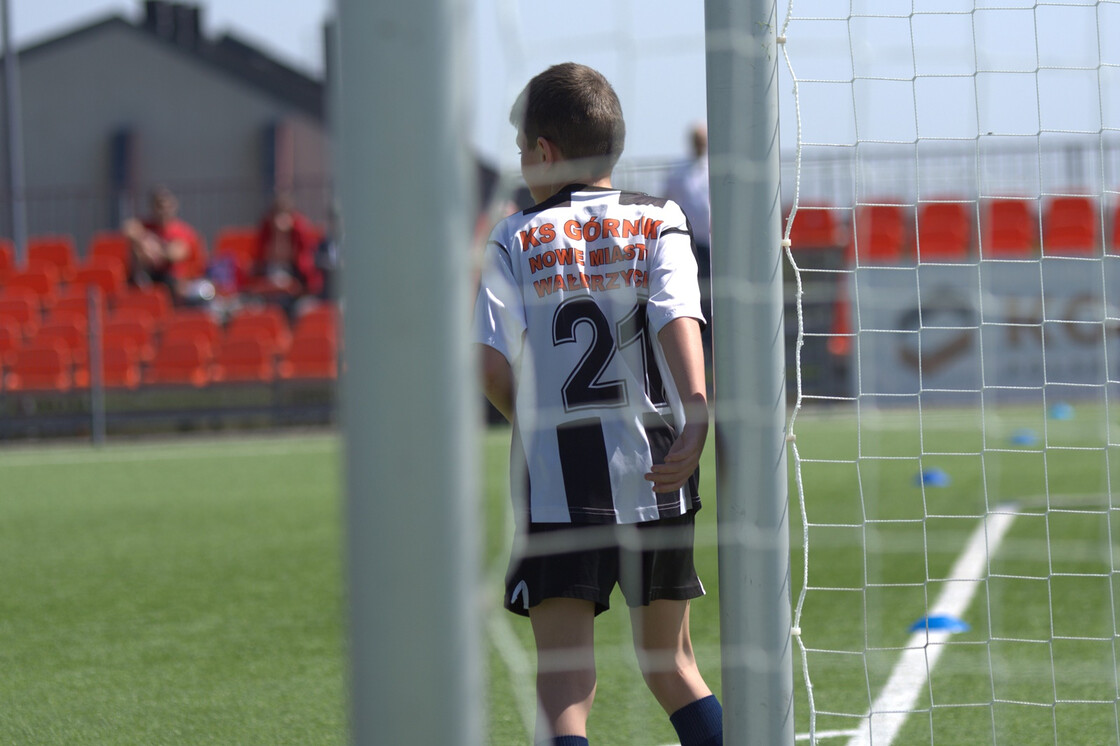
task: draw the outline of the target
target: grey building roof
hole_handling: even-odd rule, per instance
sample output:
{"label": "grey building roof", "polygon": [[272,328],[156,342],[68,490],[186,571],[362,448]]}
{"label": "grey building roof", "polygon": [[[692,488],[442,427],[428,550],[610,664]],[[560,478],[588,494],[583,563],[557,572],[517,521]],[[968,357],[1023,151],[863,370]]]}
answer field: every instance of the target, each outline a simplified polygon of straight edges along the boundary
{"label": "grey building roof", "polygon": [[326,95],[324,83],[277,60],[251,44],[227,33],[214,40],[206,39],[201,32],[200,9],[196,6],[152,0],[147,0],[145,17],[137,24],[115,15],[19,50],[21,61],[48,54],[62,47],[101,33],[108,29],[124,29],[171,49],[198,63],[253,87],[320,121],[325,121]]}

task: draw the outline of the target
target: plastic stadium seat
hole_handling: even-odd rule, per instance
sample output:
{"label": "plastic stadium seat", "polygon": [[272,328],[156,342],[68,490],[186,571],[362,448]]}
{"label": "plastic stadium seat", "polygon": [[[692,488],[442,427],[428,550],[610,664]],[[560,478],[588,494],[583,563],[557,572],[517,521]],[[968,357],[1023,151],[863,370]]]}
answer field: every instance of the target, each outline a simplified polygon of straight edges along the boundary
{"label": "plastic stadium seat", "polygon": [[52,266],[47,265],[22,270],[10,275],[3,286],[5,291],[14,288],[25,288],[34,292],[39,298],[40,304],[45,308],[52,306],[57,296],[59,289],[59,284],[57,272]]}
{"label": "plastic stadium seat", "polygon": [[110,259],[120,263],[126,274],[131,263],[131,250],[128,238],[120,232],[104,231],[96,234],[92,237],[88,246],[84,264],[89,265],[96,259]]}
{"label": "plastic stadium seat", "polygon": [[17,351],[5,377],[5,386],[7,390],[14,391],[42,390],[69,391],[73,385],[70,369],[71,362],[65,348],[58,342],[48,344],[38,343],[26,346]]}
{"label": "plastic stadium seat", "polygon": [[95,286],[99,287],[104,297],[111,298],[118,294],[125,287],[126,279],[124,268],[116,259],[107,257],[94,257],[86,264],[79,266],[74,273],[71,284],[81,286]]}
{"label": "plastic stadium seat", "polygon": [[1040,230],[1035,206],[1036,202],[1032,199],[1005,198],[985,200],[981,210],[981,224],[980,253],[982,258],[1025,258],[1033,255],[1040,241]]}
{"label": "plastic stadium seat", "polygon": [[919,206],[917,216],[917,238],[915,249],[919,261],[960,261],[968,258],[972,235],[972,228],[968,205],[958,202],[926,202]]}
{"label": "plastic stadium seat", "polygon": [[214,359],[212,378],[215,382],[268,382],[274,379],[273,348],[260,339],[250,338],[227,338],[222,343]]}
{"label": "plastic stadium seat", "polygon": [[1112,211],[1111,218],[1110,249],[1112,253],[1120,253],[1120,201],[1118,201]]}
{"label": "plastic stadium seat", "polygon": [[337,307],[334,303],[323,302],[308,309],[296,318],[294,323],[293,336],[323,336],[341,342],[341,321]]}
{"label": "plastic stadium seat", "polygon": [[173,311],[163,322],[160,333],[162,340],[195,338],[201,342],[205,347],[207,354],[211,354],[216,347],[221,334],[221,329],[216,320],[205,310],[193,308],[181,308]]}
{"label": "plastic stadium seat", "polygon": [[138,360],[145,362],[150,361],[155,356],[155,349],[153,329],[153,322],[145,315],[140,314],[133,316],[119,317],[111,319],[104,324],[102,332],[102,343],[105,348],[111,345],[124,344],[132,347]]}
{"label": "plastic stadium seat", "polygon": [[842,246],[843,242],[836,219],[836,208],[823,205],[806,204],[800,206],[794,218],[791,236],[792,249],[796,251],[802,249],[819,249],[836,248]]}
{"label": "plastic stadium seat", "polygon": [[119,293],[112,301],[113,317],[145,315],[149,321],[159,324],[169,315],[172,309],[172,302],[169,289],[163,285],[153,285],[143,288],[127,288]]}
{"label": "plastic stadium seat", "polygon": [[31,291],[22,288],[15,290],[6,289],[0,296],[0,319],[6,319],[11,320],[19,324],[24,336],[29,337],[36,331],[41,321],[41,306],[38,295]]}
{"label": "plastic stadium seat", "polygon": [[76,253],[73,239],[67,235],[37,235],[28,238],[26,257],[26,267],[30,269],[46,266],[54,266],[59,279],[64,282],[71,279],[77,264]]}
{"label": "plastic stadium seat", "polygon": [[0,287],[6,281],[7,277],[16,271],[15,249],[13,243],[8,239],[0,239]]}
{"label": "plastic stadium seat", "polygon": [[275,355],[283,353],[291,343],[291,332],[287,318],[283,310],[276,306],[264,306],[256,308],[243,309],[235,314],[226,325],[225,340],[244,339],[256,339],[262,341],[270,354]]}
{"label": "plastic stadium seat", "polygon": [[249,268],[257,249],[258,231],[254,226],[229,226],[219,230],[216,236],[213,255],[215,260],[222,258],[229,257],[233,259],[237,266],[244,270]]}
{"label": "plastic stadium seat", "polygon": [[24,337],[21,324],[13,319],[0,317],[0,366],[8,366],[14,358],[14,353],[24,345]]}
{"label": "plastic stadium seat", "polygon": [[849,245],[849,256],[855,259],[859,265],[891,265],[900,263],[903,259],[904,250],[907,246],[912,222],[911,209],[897,204],[869,204],[856,206],[853,229]]}
{"label": "plastic stadium seat", "polygon": [[112,337],[107,335],[104,339],[102,347],[102,384],[108,388],[117,388],[136,389],[140,384],[142,379],[141,374],[141,363],[137,346],[128,339],[123,337]]}
{"label": "plastic stadium seat", "polygon": [[282,358],[276,370],[281,377],[287,379],[335,379],[338,375],[338,346],[335,340],[329,336],[295,335],[288,351]]}
{"label": "plastic stadium seat", "polygon": [[204,387],[209,381],[210,352],[202,341],[192,336],[186,337],[175,337],[164,339],[158,348],[155,356],[144,373],[143,380],[145,384],[168,384]]}
{"label": "plastic stadium seat", "polygon": [[[50,310],[49,319],[56,321],[66,319],[79,321],[83,327],[88,326],[91,299],[87,287],[79,285],[71,285],[61,291],[58,298]],[[99,318],[104,322],[106,309],[106,305],[103,296],[98,295],[94,301],[98,306]]]}
{"label": "plastic stadium seat", "polygon": [[1099,242],[1100,217],[1095,200],[1086,196],[1064,196],[1053,198],[1046,207],[1043,223],[1043,254],[1081,255],[1095,252]]}
{"label": "plastic stadium seat", "polygon": [[65,349],[72,368],[71,372],[73,386],[84,387],[88,385],[89,367],[89,344],[86,330],[73,321],[47,321],[38,330],[30,342],[31,346],[59,346]]}
{"label": "plastic stadium seat", "polygon": [[88,332],[79,322],[73,319],[56,320],[50,317],[38,329],[32,339],[32,343],[45,339],[57,339],[74,354],[80,353],[84,355],[88,347]]}

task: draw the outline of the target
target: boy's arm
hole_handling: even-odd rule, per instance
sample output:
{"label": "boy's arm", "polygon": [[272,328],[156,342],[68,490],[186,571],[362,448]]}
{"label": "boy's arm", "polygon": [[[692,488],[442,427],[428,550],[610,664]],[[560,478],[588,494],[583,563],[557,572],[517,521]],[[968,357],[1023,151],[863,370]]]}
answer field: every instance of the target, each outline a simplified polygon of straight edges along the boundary
{"label": "boy's arm", "polygon": [[691,317],[681,317],[669,322],[657,335],[684,407],[685,423],[662,464],[654,464],[646,478],[652,482],[656,492],[672,492],[684,486],[697,468],[709,428],[709,418],[704,367],[704,359],[699,322]]}
{"label": "boy's arm", "polygon": [[514,396],[513,371],[508,361],[503,354],[496,349],[487,345],[479,344],[483,391],[487,398],[500,413],[509,421],[513,422]]}

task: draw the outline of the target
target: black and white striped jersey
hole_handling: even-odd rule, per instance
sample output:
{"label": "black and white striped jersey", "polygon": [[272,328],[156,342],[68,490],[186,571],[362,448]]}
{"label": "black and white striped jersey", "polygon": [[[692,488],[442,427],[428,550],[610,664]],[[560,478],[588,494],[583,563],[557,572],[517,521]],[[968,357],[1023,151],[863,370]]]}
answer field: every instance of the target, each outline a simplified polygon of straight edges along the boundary
{"label": "black and white striped jersey", "polygon": [[674,202],[638,193],[578,185],[565,188],[546,201],[507,218],[494,229],[487,244],[475,316],[476,340],[501,352],[512,365],[516,380],[514,454],[524,454],[524,464],[515,456],[510,466],[518,490],[527,472],[530,521],[538,523],[632,523],[679,515],[699,507],[695,478],[680,492],[656,494],[644,476],[653,462],[664,458],[684,417],[681,402],[658,339],[658,332],[673,319],[690,316],[703,322],[691,232],[683,212]]}

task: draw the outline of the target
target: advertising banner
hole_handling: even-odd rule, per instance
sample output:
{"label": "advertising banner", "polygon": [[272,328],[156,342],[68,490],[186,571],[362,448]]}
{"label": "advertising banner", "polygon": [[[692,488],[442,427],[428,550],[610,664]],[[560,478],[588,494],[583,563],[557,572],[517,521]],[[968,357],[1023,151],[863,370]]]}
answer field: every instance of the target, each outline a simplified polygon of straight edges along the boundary
{"label": "advertising banner", "polygon": [[1108,382],[1120,380],[1120,256],[1097,257],[1045,257],[1036,261],[984,261],[968,265],[921,264],[916,266],[859,268],[850,276],[852,326],[859,331],[851,378],[855,395],[882,397],[885,406],[892,397],[963,403],[984,396],[986,400],[1037,398],[1043,394],[1079,399],[1100,396]]}

